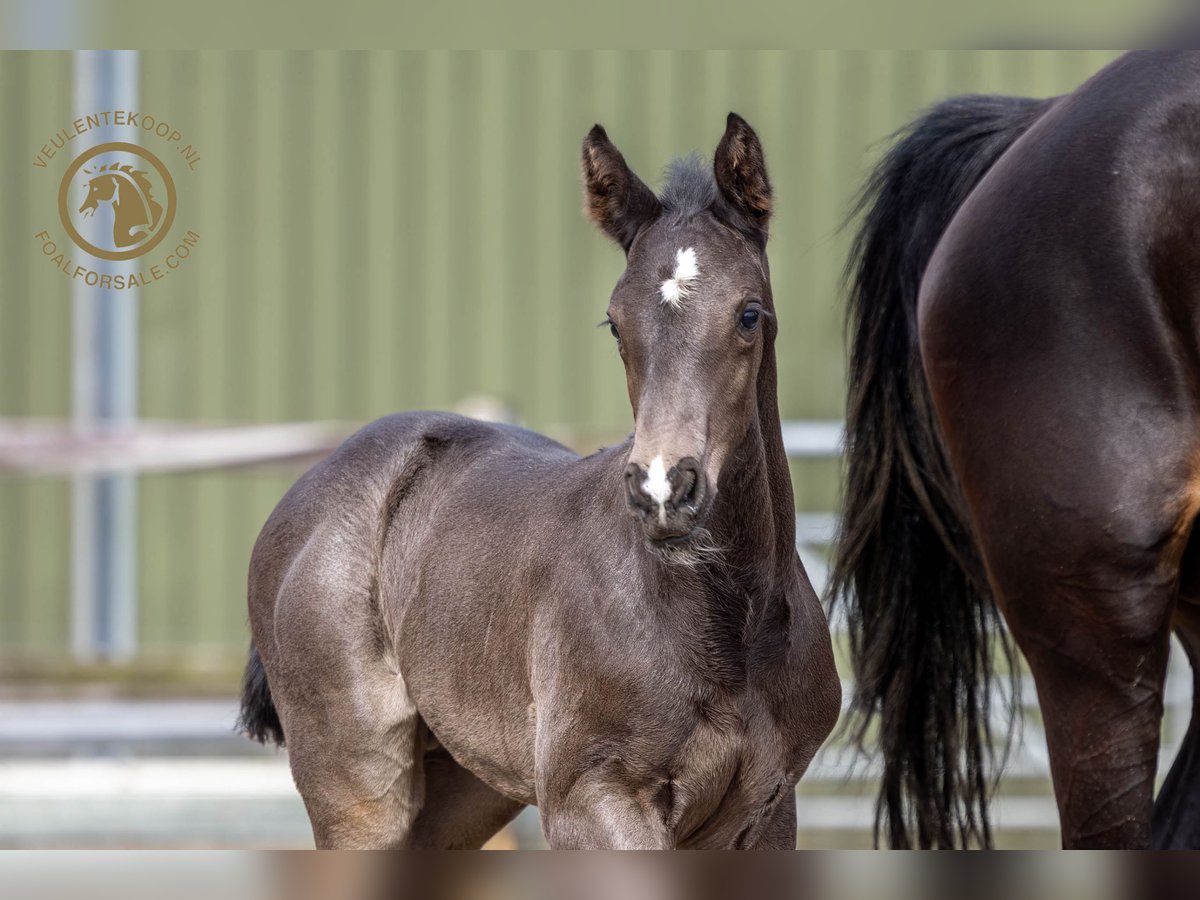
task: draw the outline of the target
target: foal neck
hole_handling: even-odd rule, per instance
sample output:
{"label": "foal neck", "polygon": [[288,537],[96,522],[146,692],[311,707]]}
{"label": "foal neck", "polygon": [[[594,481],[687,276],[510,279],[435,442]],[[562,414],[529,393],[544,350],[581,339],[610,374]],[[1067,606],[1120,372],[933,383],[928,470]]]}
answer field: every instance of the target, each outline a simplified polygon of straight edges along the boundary
{"label": "foal neck", "polygon": [[794,503],[777,402],[775,359],[772,345],[765,349],[759,372],[757,409],[748,430],[727,464],[713,509],[710,529],[715,549],[713,562],[706,567],[714,582],[730,581],[749,591],[774,590],[793,576],[795,563],[795,536]]}

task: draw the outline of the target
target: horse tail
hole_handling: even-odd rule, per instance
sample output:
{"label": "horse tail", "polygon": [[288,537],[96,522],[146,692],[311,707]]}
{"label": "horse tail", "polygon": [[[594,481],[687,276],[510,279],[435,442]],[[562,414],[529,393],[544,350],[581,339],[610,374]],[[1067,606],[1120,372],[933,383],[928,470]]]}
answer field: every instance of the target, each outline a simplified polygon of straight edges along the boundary
{"label": "horse tail", "polygon": [[251,642],[250,654],[243,678],[243,686],[238,728],[250,738],[264,744],[269,741],[278,746],[283,746],[285,741],[281,722],[272,698],[265,669],[256,646]]}
{"label": "horse tail", "polygon": [[[875,840],[884,829],[893,847],[991,844],[991,831],[986,806],[993,782],[985,774],[995,760],[988,716],[995,655],[1013,661],[1012,644],[1002,629],[940,434],[920,358],[916,326],[918,290],[924,270],[954,214],[993,164],[1044,111],[1049,101],[967,95],[940,103],[906,128],[868,179],[854,212],[863,216],[848,265],[850,361],[846,443],[847,470],[840,535],[832,571],[832,597],[846,615],[855,684],[848,729],[861,749],[877,729],[883,757],[883,777],[876,807]],[[1015,692],[1006,737],[1011,741]]]}

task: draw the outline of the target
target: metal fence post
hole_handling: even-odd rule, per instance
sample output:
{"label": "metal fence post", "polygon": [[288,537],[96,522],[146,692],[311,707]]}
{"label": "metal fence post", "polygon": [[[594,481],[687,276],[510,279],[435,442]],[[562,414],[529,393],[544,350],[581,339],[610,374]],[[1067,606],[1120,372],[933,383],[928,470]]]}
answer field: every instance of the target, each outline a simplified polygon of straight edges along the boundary
{"label": "metal fence post", "polygon": [[[83,662],[128,660],[135,653],[137,636],[136,588],[136,474],[73,475],[72,558],[72,649],[77,660]],[[126,430],[136,426],[137,412],[138,299],[136,289],[117,290],[89,287],[76,280],[73,289],[73,426],[81,435]],[[74,53],[74,116],[109,110],[137,110],[139,61],[135,51],[78,51]],[[118,140],[138,143],[137,128],[109,125],[87,132],[87,146]],[[102,272],[121,272],[130,265],[93,260],[92,266]]]}

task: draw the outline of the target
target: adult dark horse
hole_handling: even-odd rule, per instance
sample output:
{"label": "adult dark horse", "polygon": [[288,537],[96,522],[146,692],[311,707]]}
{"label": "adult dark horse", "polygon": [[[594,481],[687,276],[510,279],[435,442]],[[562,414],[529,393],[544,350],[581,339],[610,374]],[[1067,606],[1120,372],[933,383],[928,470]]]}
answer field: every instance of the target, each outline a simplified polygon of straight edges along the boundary
{"label": "adult dark horse", "polygon": [[1200,549],[1192,528],[1200,503],[1200,54],[1162,52],[1125,55],[1070,95],[1048,101],[983,97],[950,99],[913,124],[880,164],[867,188],[852,270],[852,362],[848,429],[849,477],[835,585],[849,612],[858,682],[854,705],[863,724],[878,717],[885,768],[880,803],[880,823],[892,845],[947,845],[990,841],[986,811],[991,665],[1007,645],[995,632],[997,606],[1032,670],[1043,714],[1065,846],[1077,847],[1200,846],[1200,715],[1196,717],[1156,804],[1153,795],[1170,632],[1175,630],[1196,667],[1200,645]]}
{"label": "adult dark horse", "polygon": [[583,459],[541,435],[443,414],[417,413],[384,418],[359,432],[288,491],[259,536],[250,567],[249,602],[254,642],[243,699],[243,723],[250,736],[287,742],[292,769],[320,847],[478,847],[527,804],[538,804],[548,842],[555,847],[792,847],[795,839],[795,784],[836,720],[841,699],[827,623],[794,549],[793,502],[776,401],[775,320],[765,252],[771,195],[759,140],[745,122],[732,114],[711,169],[694,159],[675,163],[658,198],[631,171],[599,125],[583,141],[586,212],[627,254],[627,266],[611,298],[607,316],[625,365],[636,430],[631,440]]}

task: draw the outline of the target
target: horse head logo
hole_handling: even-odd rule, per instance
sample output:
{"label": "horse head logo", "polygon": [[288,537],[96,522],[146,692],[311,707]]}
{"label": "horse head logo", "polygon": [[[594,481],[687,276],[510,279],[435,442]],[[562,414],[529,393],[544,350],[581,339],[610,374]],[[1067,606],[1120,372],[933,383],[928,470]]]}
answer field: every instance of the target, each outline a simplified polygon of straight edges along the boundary
{"label": "horse head logo", "polygon": [[84,174],[91,176],[86,183],[87,194],[78,212],[86,217],[94,214],[102,203],[112,203],[114,212],[112,241],[116,248],[127,248],[139,244],[152,235],[161,219],[163,210],[153,195],[153,187],[145,172],[126,164],[113,163],[107,166],[102,165],[95,170],[84,169]]}
{"label": "horse head logo", "polygon": [[70,164],[60,184],[58,203],[62,223],[74,243],[91,256],[112,261],[130,260],[148,253],[167,235],[174,221],[177,197],[173,179],[163,162],[148,149],[126,142],[110,142],[87,149]]}

